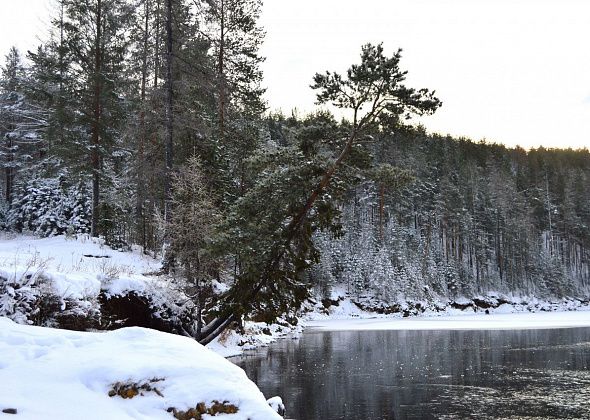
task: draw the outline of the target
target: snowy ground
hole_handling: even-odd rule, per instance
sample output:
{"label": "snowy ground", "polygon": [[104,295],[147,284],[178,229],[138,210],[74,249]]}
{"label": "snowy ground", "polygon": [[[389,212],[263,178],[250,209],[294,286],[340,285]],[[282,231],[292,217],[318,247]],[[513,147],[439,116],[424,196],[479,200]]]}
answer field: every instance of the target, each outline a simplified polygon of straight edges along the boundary
{"label": "snowy ground", "polygon": [[[34,236],[6,234],[0,238],[0,277],[21,284],[26,290],[30,278],[34,283],[38,277],[49,284],[52,293],[60,298],[91,302],[102,291],[114,296],[133,291],[150,295],[154,301],[172,299],[174,291],[170,290],[163,277],[151,275],[160,269],[160,261],[143,254],[137,248],[130,252],[122,252],[111,249],[98,239],[83,235],[76,237],[61,236],[45,238],[39,238]],[[290,334],[301,332],[301,327],[293,327],[286,324],[267,325],[262,323],[246,322],[244,335],[229,331],[207,346],[224,357],[240,355],[244,350],[266,345],[280,337]],[[3,302],[0,295],[0,316],[2,316],[3,304],[9,307],[17,302]],[[11,317],[21,323],[26,323],[26,316],[16,314]],[[18,296],[12,300],[18,301]]]}
{"label": "snowy ground", "polygon": [[[240,354],[246,349],[267,345],[278,338],[301,334],[302,326],[294,327],[282,322],[270,326],[262,323],[245,322],[243,335],[229,330],[205,348],[190,339],[139,328],[132,328],[103,333],[82,333],[19,325],[5,318],[0,318],[0,418],[4,409],[17,409],[19,419],[57,418],[62,419],[131,419],[173,418],[167,408],[183,411],[202,403],[208,408],[216,401],[236,405],[238,413],[219,415],[237,419],[265,419],[280,418],[269,406],[254,384],[248,380],[243,371],[222,358]],[[27,279],[41,277],[51,285],[52,292],[64,299],[92,299],[102,291],[112,294],[136,291],[150,294],[167,288],[164,280],[151,274],[159,269],[160,262],[138,252],[121,252],[113,250],[94,239],[57,237],[42,239],[24,236],[0,238],[0,277],[13,282],[23,281],[25,289]],[[327,310],[319,303],[307,317],[304,326],[328,330],[420,329],[500,329],[590,327],[590,309],[575,300],[549,303],[530,300],[526,304],[504,305],[490,309],[489,316],[482,311],[450,309],[443,312],[426,312],[420,316],[404,318],[399,314],[386,316],[360,310],[351,300],[340,295],[332,297],[339,302]],[[134,387],[144,394],[125,399],[120,396]],[[571,310],[567,312],[526,312],[533,310],[542,311]],[[109,390],[117,394],[109,397]]]}
{"label": "snowy ground", "polygon": [[42,275],[50,280],[56,294],[64,298],[82,299],[97,295],[103,289],[108,288],[113,294],[127,290],[144,289],[150,284],[149,279],[143,274],[156,271],[160,265],[159,261],[138,252],[120,252],[111,249],[100,240],[84,235],[69,238],[64,236],[41,238],[19,235],[17,236],[5,236],[0,239],[0,275],[6,278],[18,279],[28,275]]}
{"label": "snowy ground", "polygon": [[[202,402],[209,409],[218,401],[226,408],[234,404],[238,413],[214,416],[232,419],[280,419],[281,417],[272,410],[262,394],[241,369],[191,339],[140,328],[127,328],[105,333],[85,333],[19,325],[5,318],[0,318],[0,417],[6,416],[1,410],[16,410],[17,418],[22,420],[55,419],[67,420],[92,419],[173,419],[172,408],[184,412]],[[203,419],[214,418],[204,414]]]}

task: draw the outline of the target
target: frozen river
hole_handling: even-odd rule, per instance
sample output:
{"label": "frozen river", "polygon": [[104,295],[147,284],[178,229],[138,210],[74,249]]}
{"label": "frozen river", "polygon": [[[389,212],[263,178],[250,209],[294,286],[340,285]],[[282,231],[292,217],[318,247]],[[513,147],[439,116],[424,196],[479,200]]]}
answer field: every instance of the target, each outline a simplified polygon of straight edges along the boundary
{"label": "frozen river", "polygon": [[402,329],[360,328],[347,330],[341,322],[335,331],[325,327],[308,329],[298,340],[283,340],[234,360],[267,396],[281,395],[287,407],[287,417],[299,420],[330,419],[393,419],[522,418],[590,418],[590,328],[516,329],[471,330],[467,329]]}

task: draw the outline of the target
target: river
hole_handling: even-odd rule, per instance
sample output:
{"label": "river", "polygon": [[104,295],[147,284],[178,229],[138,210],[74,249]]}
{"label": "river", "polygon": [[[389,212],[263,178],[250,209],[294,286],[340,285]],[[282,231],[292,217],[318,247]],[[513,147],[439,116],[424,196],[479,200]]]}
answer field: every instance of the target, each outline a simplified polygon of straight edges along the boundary
{"label": "river", "polygon": [[297,339],[286,339],[231,360],[244,369],[266,396],[280,395],[286,404],[287,418],[300,420],[331,419],[371,420],[375,419],[540,418],[590,418],[590,328],[565,328],[557,329],[502,330],[374,331],[327,331],[308,329]]}

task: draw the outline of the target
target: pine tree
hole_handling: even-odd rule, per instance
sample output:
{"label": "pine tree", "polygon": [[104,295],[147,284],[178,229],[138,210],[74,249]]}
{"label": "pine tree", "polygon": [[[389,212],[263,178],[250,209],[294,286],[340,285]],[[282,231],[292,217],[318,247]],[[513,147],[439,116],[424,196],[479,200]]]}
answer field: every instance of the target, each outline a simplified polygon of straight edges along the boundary
{"label": "pine tree", "polygon": [[258,25],[262,4],[261,0],[206,0],[204,21],[207,26],[206,35],[211,43],[216,63],[216,84],[218,108],[218,129],[219,137],[222,143],[227,136],[231,136],[233,132],[231,125],[236,115],[231,112],[237,110],[254,115],[260,114],[264,108],[261,97],[264,90],[260,87],[262,76],[260,65],[264,60],[258,53],[264,37],[264,32]]}
{"label": "pine tree", "polygon": [[219,161],[217,165],[226,172],[227,204],[244,194],[248,187],[246,176],[246,158],[253,153],[260,144],[262,131],[261,116],[265,108],[262,98],[264,91],[261,87],[262,73],[260,66],[264,60],[259,51],[265,35],[258,23],[262,5],[261,0],[208,0],[203,2],[201,34],[210,44],[214,67],[213,73],[216,108],[212,130]]}
{"label": "pine tree", "polygon": [[414,114],[430,114],[440,106],[439,100],[427,89],[415,90],[403,85],[406,73],[399,68],[400,51],[389,57],[384,56],[382,46],[367,45],[362,48],[361,63],[350,68],[345,79],[337,73],[315,74],[313,88],[318,90],[318,103],[330,102],[337,107],[350,109],[354,115],[345,140],[333,139],[334,153],[326,164],[324,155],[320,166],[317,161],[305,157],[301,148],[293,147],[279,148],[270,143],[256,160],[258,177],[255,184],[236,205],[228,220],[233,229],[232,241],[240,246],[244,270],[224,297],[221,315],[205,328],[201,342],[207,343],[236,317],[254,310],[266,312],[272,318],[298,305],[307,296],[307,289],[297,276],[320,257],[312,242],[312,233],[319,227],[333,225],[333,204],[327,190],[342,165],[350,156],[354,157],[357,144],[369,128],[379,123],[408,118]]}
{"label": "pine tree", "polygon": [[406,170],[391,166],[390,164],[382,164],[371,171],[371,176],[376,184],[378,185],[379,193],[379,237],[382,242],[384,236],[383,232],[384,218],[384,206],[386,189],[394,191],[399,189],[410,183],[413,179],[412,175]]}
{"label": "pine tree", "polygon": [[128,26],[132,19],[132,8],[125,0],[96,0],[81,3],[69,0],[62,0],[61,5],[63,13],[55,23],[60,35],[60,41],[51,45],[59,50],[53,55],[58,57],[57,66],[54,71],[59,74],[60,94],[64,97],[59,99],[69,103],[69,106],[76,110],[73,117],[67,121],[70,125],[69,130],[77,133],[68,137],[67,147],[73,151],[78,161],[88,161],[78,157],[88,154],[90,166],[83,165],[79,169],[91,175],[92,183],[92,235],[96,236],[100,233],[101,209],[110,203],[101,204],[101,199],[107,171],[117,171],[117,159],[111,160],[111,156],[120,157],[121,128],[125,118],[125,108],[124,93],[127,87],[127,81],[125,75],[125,61],[128,51]]}

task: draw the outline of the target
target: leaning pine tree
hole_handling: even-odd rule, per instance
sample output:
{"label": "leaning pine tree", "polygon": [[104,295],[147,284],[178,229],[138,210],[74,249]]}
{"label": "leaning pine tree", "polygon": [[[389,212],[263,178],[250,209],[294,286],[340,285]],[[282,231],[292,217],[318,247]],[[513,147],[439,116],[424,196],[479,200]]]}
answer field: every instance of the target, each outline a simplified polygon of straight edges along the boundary
{"label": "leaning pine tree", "polygon": [[[351,66],[345,77],[337,73],[315,74],[312,88],[317,90],[318,105],[329,103],[338,108],[352,111],[352,120],[345,138],[332,140],[340,149],[332,148],[332,156],[325,165],[326,156],[322,156],[323,166],[309,167],[310,159],[301,159],[303,153],[295,148],[277,151],[263,151],[258,161],[267,162],[261,168],[263,175],[254,186],[230,211],[225,242],[226,246],[240,246],[243,266],[232,287],[222,296],[215,318],[202,327],[198,340],[204,344],[210,342],[234,321],[261,308],[274,310],[274,316],[298,306],[307,296],[307,287],[301,282],[300,273],[314,262],[318,256],[311,240],[313,230],[330,224],[334,211],[328,189],[367,132],[381,125],[394,126],[397,122],[415,115],[433,114],[441,103],[430,90],[409,88],[404,85],[406,73],[400,69],[401,50],[390,57],[384,56],[382,44],[362,46],[361,64]],[[268,161],[280,162],[273,167]]]}

